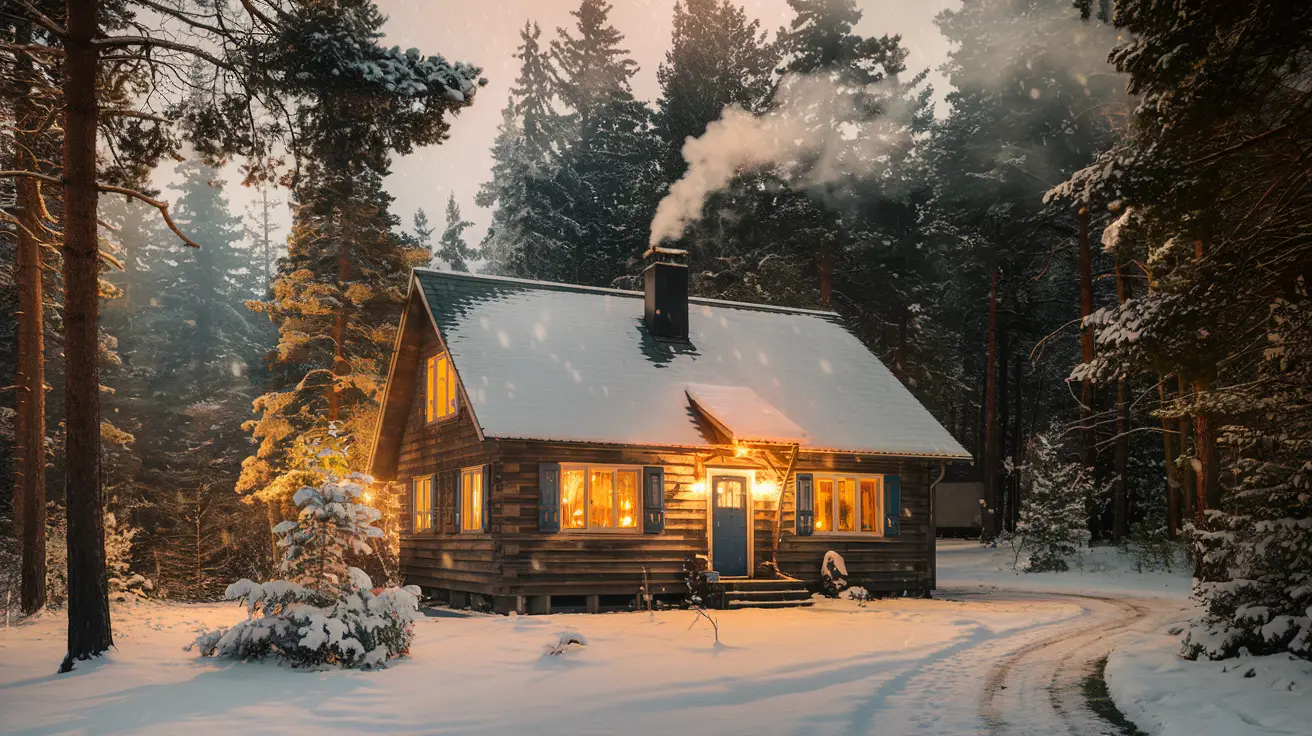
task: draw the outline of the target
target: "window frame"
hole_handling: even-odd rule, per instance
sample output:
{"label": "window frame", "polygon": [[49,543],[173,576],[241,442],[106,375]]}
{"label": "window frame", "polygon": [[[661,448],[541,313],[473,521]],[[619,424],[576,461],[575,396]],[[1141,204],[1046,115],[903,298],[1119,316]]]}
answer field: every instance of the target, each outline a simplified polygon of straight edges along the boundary
{"label": "window frame", "polygon": [[[424,394],[424,416],[426,424],[435,424],[448,421],[458,416],[460,405],[460,397],[459,384],[454,367],[448,351],[444,350],[428,357],[424,364],[423,390]],[[436,399],[436,367],[440,361],[444,361],[451,401],[450,406],[450,411],[445,413],[438,413],[438,403]]]}
{"label": "window frame", "polygon": [[[812,494],[814,526],[810,534],[822,536],[851,536],[864,538],[875,537],[885,537],[887,525],[884,512],[886,495],[886,474],[815,472],[807,472],[813,476]],[[852,530],[821,529],[817,523],[824,518],[830,519],[837,527],[839,497],[838,486],[840,480],[852,480],[855,484],[855,491]],[[872,531],[862,531],[862,480],[877,480],[876,528]],[[820,514],[820,484],[824,480],[832,483],[831,506],[827,517]]]}
{"label": "window frame", "polygon": [[[645,509],[644,498],[644,466],[623,464],[563,462],[560,465],[559,497],[560,515],[560,533],[583,534],[625,535],[630,534],[642,535]],[[593,471],[610,471],[612,475],[612,520],[615,524],[610,527],[592,527],[590,514],[592,487],[592,475]],[[584,517],[587,524],[581,528],[567,526],[567,521],[563,508],[565,497],[565,473],[582,469],[584,476]],[[637,507],[634,511],[635,526],[627,527],[618,526],[620,515],[618,474],[621,470],[635,473],[637,478],[636,495]]]}
{"label": "window frame", "polygon": [[[462,467],[457,478],[458,486],[457,490],[461,506],[460,511],[460,527],[457,531],[458,534],[485,534],[483,514],[485,507],[483,496],[484,490],[484,482],[483,475],[485,465]],[[465,484],[466,477],[478,476],[478,484],[473,484],[467,489]],[[471,517],[470,510],[476,511],[478,522],[473,528],[469,527]],[[477,504],[470,503],[477,493]]]}
{"label": "window frame", "polygon": [[[410,486],[410,530],[412,534],[435,533],[436,529],[434,485],[434,477],[430,475],[412,476]],[[428,499],[427,512],[418,511],[419,506],[417,500],[421,484],[427,487]],[[425,517],[427,521],[427,526],[420,527],[419,522],[421,517]]]}

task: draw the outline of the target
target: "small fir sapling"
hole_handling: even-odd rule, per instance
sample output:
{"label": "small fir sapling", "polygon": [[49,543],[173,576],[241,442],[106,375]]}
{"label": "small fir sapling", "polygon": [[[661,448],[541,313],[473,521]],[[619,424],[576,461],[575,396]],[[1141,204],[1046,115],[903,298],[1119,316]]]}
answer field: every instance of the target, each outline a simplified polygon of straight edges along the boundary
{"label": "small fir sapling", "polygon": [[821,593],[827,597],[836,598],[850,586],[846,579],[848,572],[843,558],[837,551],[830,550],[825,553],[821,566]]}
{"label": "small fir sapling", "polygon": [[688,591],[687,606],[698,615],[689,626],[690,630],[699,618],[705,618],[713,628],[716,646],[720,645],[717,619],[710,615],[707,610],[708,603],[720,595],[719,586],[710,582],[706,574],[709,570],[709,559],[703,555],[696,555],[684,559],[684,578]]}
{"label": "small fir sapling", "polygon": [[368,574],[347,564],[347,554],[370,555],[370,541],[383,535],[375,525],[380,512],[359,503],[370,478],[358,473],[343,474],[347,455],[334,433],[319,453],[325,480],[319,487],[303,487],[293,495],[301,510],[297,520],[280,523],[275,529],[285,554],[280,569],[287,579],[258,583],[243,579],[227,588],[226,598],[245,601],[249,617],[231,628],[205,632],[193,644],[202,655],[243,660],[276,656],[300,667],[327,666],[373,668],[408,653],[418,612],[419,588],[374,588]]}
{"label": "small fir sapling", "polygon": [[133,539],[140,530],[125,524],[120,524],[114,513],[107,511],[104,516],[106,567],[107,565],[109,591],[111,600],[121,602],[132,601],[149,597],[154,587],[153,582],[140,574],[131,572],[130,567]]}
{"label": "small fir sapling", "polygon": [[1023,495],[1016,535],[1022,538],[1021,547],[1029,552],[1029,559],[1024,569],[1028,572],[1065,571],[1069,569],[1067,558],[1075,556],[1088,545],[1090,538],[1086,513],[1086,502],[1093,489],[1088,470],[1078,463],[1061,460],[1060,428],[1054,427],[1031,438],[1027,454],[1029,462],[1020,469],[1022,474]]}

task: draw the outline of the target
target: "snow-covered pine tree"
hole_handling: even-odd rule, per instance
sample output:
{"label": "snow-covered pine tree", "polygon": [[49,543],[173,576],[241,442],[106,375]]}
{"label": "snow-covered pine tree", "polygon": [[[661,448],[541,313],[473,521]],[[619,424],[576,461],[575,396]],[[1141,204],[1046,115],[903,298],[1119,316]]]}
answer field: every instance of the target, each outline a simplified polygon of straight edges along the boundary
{"label": "snow-covered pine tree", "polygon": [[551,44],[555,90],[566,111],[560,119],[564,146],[561,154],[544,176],[535,176],[527,182],[526,192],[538,203],[546,203],[525,212],[524,225],[535,237],[525,245],[552,249],[541,257],[529,251],[523,259],[531,277],[591,285],[609,285],[626,271],[646,248],[646,226],[653,212],[659,189],[656,140],[651,131],[651,114],[646,105],[634,98],[630,84],[637,65],[620,45],[624,37],[609,21],[610,3],[605,0],[583,0],[577,10],[571,12],[576,21],[573,31],[562,28]]}
{"label": "snow-covered pine tree", "polygon": [[514,57],[520,60],[520,72],[513,85],[492,150],[493,163],[491,180],[481,185],[475,201],[479,206],[492,209],[491,223],[479,250],[488,271],[499,275],[530,276],[540,270],[534,263],[554,257],[563,247],[531,229],[528,224],[528,214],[550,206],[530,184],[547,176],[563,147],[562,124],[555,92],[555,71],[549,55],[540,45],[540,27],[527,21],[520,33],[521,42]]}
{"label": "snow-covered pine tree", "polygon": [[1078,462],[1062,459],[1062,430],[1055,426],[1030,438],[1026,465],[1020,468],[1022,489],[1020,515],[1016,528],[1023,550],[1028,552],[1027,572],[1059,572],[1068,570],[1068,559],[1077,555],[1088,546],[1090,535],[1086,510],[1087,499],[1092,494],[1092,482],[1089,470]]}
{"label": "snow-covered pine tree", "polygon": [[1220,658],[1249,653],[1287,652],[1312,660],[1312,556],[1308,549],[1312,519],[1312,377],[1312,318],[1305,238],[1301,237],[1312,193],[1289,174],[1300,167],[1312,133],[1304,123],[1312,102],[1304,91],[1312,78],[1302,60],[1309,52],[1312,9],[1298,4],[1214,4],[1196,0],[1168,8],[1146,0],[1117,2],[1112,19],[1124,39],[1111,58],[1129,78],[1129,91],[1140,98],[1130,134],[1053,194],[1118,213],[1117,242],[1147,270],[1147,291],[1090,319],[1102,347],[1097,360],[1077,367],[1077,373],[1104,382],[1143,372],[1180,387],[1160,413],[1190,433],[1180,463],[1192,478],[1197,595],[1206,612],[1188,631],[1183,648],[1185,656]]}
{"label": "snow-covered pine tree", "polygon": [[418,614],[418,587],[376,589],[368,575],[348,562],[374,554],[372,543],[384,534],[375,525],[380,512],[362,502],[366,487],[373,480],[363,474],[347,472],[352,459],[347,442],[331,424],[324,440],[308,448],[315,461],[313,476],[323,479],[318,485],[301,487],[292,498],[300,510],[296,521],[283,521],[276,528],[284,554],[280,569],[285,578],[257,584],[246,578],[228,586],[226,597],[246,602],[249,617],[231,628],[205,632],[193,643],[202,655],[241,660],[274,656],[300,667],[376,668],[408,652]]}
{"label": "snow-covered pine tree", "polygon": [[475,223],[462,219],[459,206],[453,193],[451,194],[446,205],[446,224],[438,243],[436,258],[448,264],[452,271],[468,272],[468,261],[479,255],[469,247],[462,233]]}

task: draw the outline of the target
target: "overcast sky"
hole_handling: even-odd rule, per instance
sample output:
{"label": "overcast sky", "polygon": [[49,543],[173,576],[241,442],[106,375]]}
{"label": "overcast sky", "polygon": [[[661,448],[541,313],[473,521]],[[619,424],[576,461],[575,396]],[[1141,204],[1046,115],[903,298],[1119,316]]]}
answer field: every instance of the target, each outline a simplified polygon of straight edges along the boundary
{"label": "overcast sky", "polygon": [[[409,231],[414,212],[421,206],[441,233],[447,196],[454,191],[464,217],[477,225],[465,234],[472,246],[482,239],[491,213],[475,206],[473,199],[479,185],[488,179],[491,166],[490,151],[512,83],[519,70],[513,55],[519,42],[518,31],[528,19],[541,25],[543,45],[556,35],[556,27],[573,25],[569,12],[578,6],[578,0],[377,0],[387,17],[385,43],[479,65],[488,81],[473,104],[452,121],[449,140],[394,161],[393,173],[387,180],[388,191],[396,198],[394,210]],[[946,60],[948,46],[932,20],[942,8],[959,6],[961,0],[856,0],[865,13],[857,31],[865,35],[901,34],[910,52],[909,69],[935,68]],[[612,23],[626,36],[624,44],[640,67],[633,83],[636,96],[650,102],[658,95],[656,71],[669,45],[675,0],[613,0]],[[750,17],[759,18],[772,35],[792,17],[786,0],[738,0]],[[255,193],[238,186],[230,174],[228,192],[235,213],[243,213]],[[940,102],[947,86],[935,72],[930,78]],[[289,219],[285,210],[280,212],[285,236]]]}

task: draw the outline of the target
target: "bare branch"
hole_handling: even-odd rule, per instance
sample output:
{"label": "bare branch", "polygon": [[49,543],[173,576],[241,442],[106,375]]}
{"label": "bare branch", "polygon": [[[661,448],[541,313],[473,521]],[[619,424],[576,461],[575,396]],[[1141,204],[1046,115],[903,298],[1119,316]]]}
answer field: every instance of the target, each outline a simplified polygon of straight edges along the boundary
{"label": "bare branch", "polygon": [[[136,199],[152,206],[159,210],[168,228],[187,245],[198,249],[202,247],[183,233],[172,218],[169,212],[169,203],[155,199],[135,190],[106,184],[97,184],[97,189],[102,192],[121,194]],[[40,181],[63,185],[60,178],[35,172],[16,170],[0,170],[0,178],[15,177],[25,177],[34,178]]]}
{"label": "bare branch", "polygon": [[148,120],[164,124],[169,124],[173,122],[162,116],[147,113],[129,110],[102,110],[99,114],[103,117],[124,117]]}
{"label": "bare branch", "polygon": [[18,5],[31,14],[34,20],[41,26],[52,33],[60,37],[64,37],[68,34],[65,29],[38,9],[25,0],[15,0]]}
{"label": "bare branch", "polygon": [[180,9],[167,6],[152,0],[135,0],[136,3],[150,8],[161,14],[174,18],[192,27],[220,35],[224,33],[223,29],[198,21],[197,17],[209,17],[194,13],[189,13]]}
{"label": "bare branch", "polygon": [[65,55],[63,50],[59,48],[40,44],[16,44],[0,42],[0,48],[5,50],[58,57],[62,57]]}
{"label": "bare branch", "polygon": [[236,69],[226,62],[196,46],[176,42],[168,40],[143,36],[116,36],[105,38],[96,39],[91,43],[98,48],[106,49],[111,48],[136,47],[158,48],[171,50],[192,55],[205,60],[216,66],[235,73]]}

